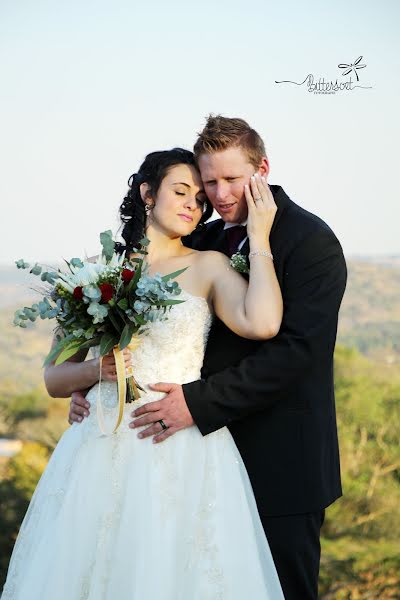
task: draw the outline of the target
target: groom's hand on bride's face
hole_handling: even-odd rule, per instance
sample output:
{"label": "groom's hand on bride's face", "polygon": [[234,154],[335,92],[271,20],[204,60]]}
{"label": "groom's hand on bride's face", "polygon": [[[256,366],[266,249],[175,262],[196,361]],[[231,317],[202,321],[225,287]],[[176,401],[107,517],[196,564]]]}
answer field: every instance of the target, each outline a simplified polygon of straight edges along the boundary
{"label": "groom's hand on bride's face", "polygon": [[[142,406],[131,413],[133,417],[137,417],[128,425],[132,429],[148,425],[150,426],[143,430],[138,434],[139,439],[153,436],[153,442],[156,443],[163,441],[178,431],[194,425],[193,419],[187,406],[181,385],[170,383],[159,383],[148,386],[153,390],[167,394],[160,400],[154,402],[150,402]],[[163,422],[166,429],[162,427],[160,421]]]}
{"label": "groom's hand on bride's face", "polygon": [[90,412],[90,403],[86,399],[83,392],[78,391],[72,393],[71,398],[69,415],[68,420],[71,425],[75,422],[80,423],[83,419],[85,417],[89,416]]}

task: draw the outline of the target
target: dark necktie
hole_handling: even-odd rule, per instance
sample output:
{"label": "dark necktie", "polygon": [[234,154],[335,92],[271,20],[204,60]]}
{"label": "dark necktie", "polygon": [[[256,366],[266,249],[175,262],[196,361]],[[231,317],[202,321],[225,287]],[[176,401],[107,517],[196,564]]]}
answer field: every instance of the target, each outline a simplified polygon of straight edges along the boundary
{"label": "dark necktie", "polygon": [[237,252],[240,241],[244,240],[247,235],[247,231],[245,226],[237,225],[226,229],[227,240],[228,242],[228,250],[230,258],[235,252]]}

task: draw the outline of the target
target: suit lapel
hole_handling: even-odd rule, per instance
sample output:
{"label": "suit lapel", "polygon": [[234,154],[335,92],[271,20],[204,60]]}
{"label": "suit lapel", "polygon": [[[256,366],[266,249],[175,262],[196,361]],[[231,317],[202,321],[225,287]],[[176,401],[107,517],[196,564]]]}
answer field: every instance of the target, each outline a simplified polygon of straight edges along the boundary
{"label": "suit lapel", "polygon": [[215,221],[210,223],[205,233],[202,241],[202,245],[203,249],[212,250],[216,250],[228,255],[228,246],[227,237],[224,228],[224,222],[221,218]]}
{"label": "suit lapel", "polygon": [[216,232],[215,237],[215,249],[217,249],[225,253],[226,254],[228,254],[228,242],[225,230],[224,229],[224,223],[221,219],[221,221],[218,232]]}
{"label": "suit lapel", "polygon": [[271,185],[270,188],[273,195],[278,208],[271,231],[270,238],[273,237],[283,213],[287,207],[291,202],[290,198],[286,194],[281,186],[275,185]]}
{"label": "suit lapel", "polygon": [[240,248],[240,253],[246,256],[248,256],[248,255],[250,251],[249,242],[249,238],[247,237],[241,249]]}

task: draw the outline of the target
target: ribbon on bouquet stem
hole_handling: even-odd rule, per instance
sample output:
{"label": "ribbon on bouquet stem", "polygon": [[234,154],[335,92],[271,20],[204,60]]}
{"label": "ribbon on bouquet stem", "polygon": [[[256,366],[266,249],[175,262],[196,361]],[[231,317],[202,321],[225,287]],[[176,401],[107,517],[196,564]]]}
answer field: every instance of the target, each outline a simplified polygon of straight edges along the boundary
{"label": "ribbon on bouquet stem", "polygon": [[[103,435],[111,435],[116,432],[122,420],[127,392],[127,378],[135,400],[141,397],[138,388],[143,390],[136,381],[133,375],[133,370],[132,366],[125,370],[125,363],[123,354],[118,345],[113,348],[113,352],[115,361],[117,378],[118,412],[116,421],[113,427],[107,430],[101,398],[101,381],[102,363],[103,357],[100,355],[100,372],[97,399],[96,408],[98,425]],[[140,344],[139,335],[132,338],[128,347],[132,352],[137,349]]]}

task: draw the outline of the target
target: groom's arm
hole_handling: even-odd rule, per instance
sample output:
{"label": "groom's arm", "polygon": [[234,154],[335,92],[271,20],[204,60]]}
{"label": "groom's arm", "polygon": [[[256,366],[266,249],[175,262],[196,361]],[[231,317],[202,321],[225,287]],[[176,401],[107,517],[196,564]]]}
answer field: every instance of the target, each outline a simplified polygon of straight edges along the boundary
{"label": "groom's arm", "polygon": [[277,337],[263,344],[258,351],[248,356],[237,365],[225,369],[205,379],[182,385],[187,405],[196,424],[204,435],[258,411],[266,410],[284,398],[294,390],[299,379],[324,354],[333,352],[336,334],[338,312],[345,288],[347,272],[341,245],[329,229],[320,229],[308,237],[292,250],[285,263],[284,298],[284,315],[281,330]]}

